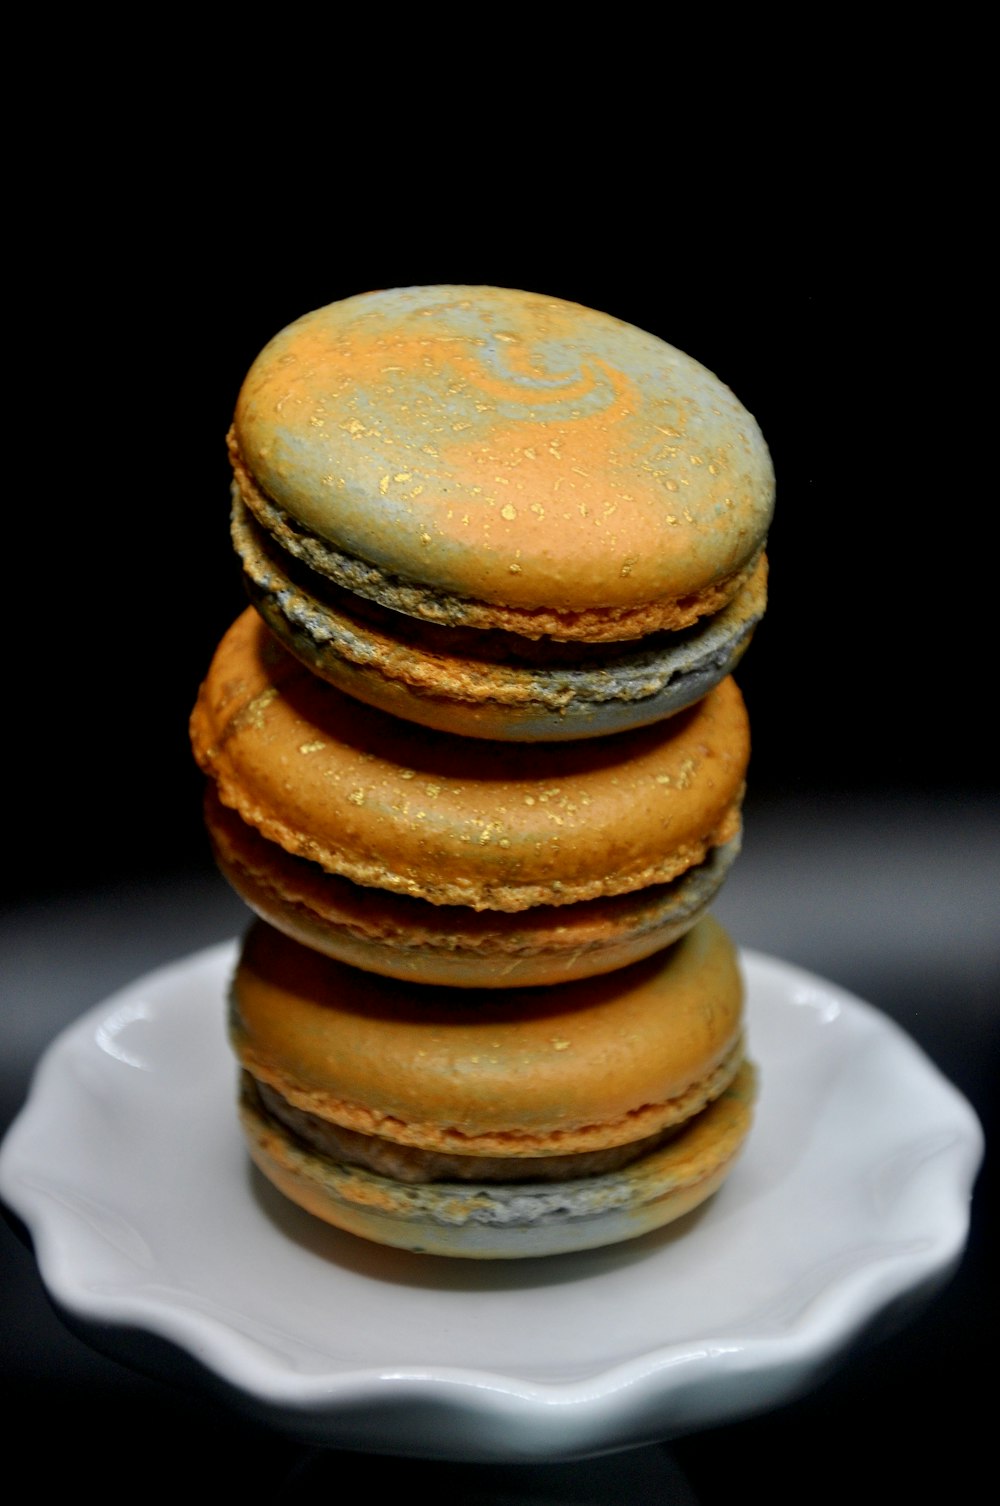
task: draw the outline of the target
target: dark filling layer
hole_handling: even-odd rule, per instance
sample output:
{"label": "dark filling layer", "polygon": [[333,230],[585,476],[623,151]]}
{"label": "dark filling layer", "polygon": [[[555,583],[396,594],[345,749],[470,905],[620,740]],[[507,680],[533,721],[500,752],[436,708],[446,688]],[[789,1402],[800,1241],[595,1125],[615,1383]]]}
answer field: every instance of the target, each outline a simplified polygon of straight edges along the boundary
{"label": "dark filling layer", "polygon": [[406,1183],[470,1182],[515,1183],[564,1181],[612,1172],[633,1162],[683,1132],[685,1125],[672,1126],[632,1143],[591,1152],[545,1156],[482,1157],[427,1151],[399,1145],[384,1138],[360,1134],[292,1106],[282,1095],[244,1071],[240,1088],[247,1102],[306,1147],[337,1162],[363,1168],[396,1181]]}

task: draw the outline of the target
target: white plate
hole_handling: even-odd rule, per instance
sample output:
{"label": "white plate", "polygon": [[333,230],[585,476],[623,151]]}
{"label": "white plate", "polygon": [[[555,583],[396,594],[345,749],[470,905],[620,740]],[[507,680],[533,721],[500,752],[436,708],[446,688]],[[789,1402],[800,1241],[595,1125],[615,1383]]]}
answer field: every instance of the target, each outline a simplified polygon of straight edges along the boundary
{"label": "white plate", "polygon": [[[48,1292],[72,1324],[126,1362],[157,1365],[200,1380],[301,1439],[334,1447],[468,1461],[565,1459],[662,1440],[777,1405],[812,1385],[876,1319],[908,1312],[952,1272],[966,1241],[970,1192],[982,1154],[981,1128],[971,1108],[904,1033],[877,1011],[829,983],[768,956],[744,951],[751,1050],[761,1070],[761,1100],[751,1140],[726,1185],[707,1205],[666,1229],[605,1250],[511,1263],[460,1262],[376,1247],[321,1224],[282,1200],[249,1166],[235,1118],[235,1070],[225,1036],[225,997],[236,944],[213,947],[141,979],[77,1021],[46,1051],[25,1107],[0,1149],[0,1193],[29,1229]],[[136,1336],[157,1336],[142,1351]]]}

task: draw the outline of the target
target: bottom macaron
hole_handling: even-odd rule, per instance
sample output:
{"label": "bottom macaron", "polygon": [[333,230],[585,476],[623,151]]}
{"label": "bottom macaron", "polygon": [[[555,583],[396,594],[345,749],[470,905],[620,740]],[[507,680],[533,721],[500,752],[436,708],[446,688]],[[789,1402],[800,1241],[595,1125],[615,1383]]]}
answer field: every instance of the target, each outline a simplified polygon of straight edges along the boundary
{"label": "bottom macaron", "polygon": [[403,1184],[360,1167],[339,1163],[304,1146],[263,1112],[251,1086],[243,1095],[240,1108],[242,1126],[254,1164],[284,1196],[321,1220],[374,1242],[417,1253],[481,1259],[510,1259],[564,1254],[623,1242],[672,1223],[714,1195],[726,1178],[749,1132],[756,1092],[756,1069],[745,1060],[724,1093],[657,1149],[618,1170],[555,1182]]}
{"label": "bottom macaron", "polygon": [[743,1051],[743,984],[734,946],[719,924],[708,916],[664,952],[608,975],[545,988],[514,988],[503,992],[410,986],[337,963],[258,921],[247,934],[230,990],[230,1039],[241,1068],[240,1118],[251,1156],[263,1175],[285,1196],[322,1220],[373,1241],[424,1253],[494,1260],[556,1254],[630,1239],[682,1216],[714,1193],[727,1175],[750,1129],[757,1078]]}

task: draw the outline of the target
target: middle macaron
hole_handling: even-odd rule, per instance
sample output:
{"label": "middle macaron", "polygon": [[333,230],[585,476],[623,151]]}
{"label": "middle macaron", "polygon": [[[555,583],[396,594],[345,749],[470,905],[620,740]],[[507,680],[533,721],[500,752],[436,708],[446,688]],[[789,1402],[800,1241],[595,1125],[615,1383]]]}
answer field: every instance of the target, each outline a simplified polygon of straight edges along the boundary
{"label": "middle macaron", "polygon": [[659,723],[609,738],[529,745],[462,739],[399,721],[343,694],[311,673],[276,641],[254,610],[248,609],[223,636],[190,719],[193,751],[209,780],[208,825],[222,872],[257,914],[314,949],[388,976],[456,986],[527,986],[601,974],[648,955],[682,935],[713,898],[739,845],[741,807],[749,755],[749,723],[740,691],[729,677],[691,708]]}

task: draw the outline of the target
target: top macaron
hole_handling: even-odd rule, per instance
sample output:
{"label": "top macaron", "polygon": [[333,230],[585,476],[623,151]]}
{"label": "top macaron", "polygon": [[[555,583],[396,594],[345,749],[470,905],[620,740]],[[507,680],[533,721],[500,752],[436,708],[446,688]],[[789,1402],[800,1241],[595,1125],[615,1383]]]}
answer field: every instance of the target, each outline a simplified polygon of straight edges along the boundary
{"label": "top macaron", "polygon": [[773,510],[774,478],[767,446],[753,417],[711,371],[651,333],[594,310],[541,294],[494,287],[432,285],[365,293],[308,313],[275,336],[254,360],[239,394],[229,442],[234,471],[233,533],[253,600],[269,624],[315,671],[356,696],[411,719],[478,736],[540,738],[594,735],[657,719],[696,699],[734,666],[765,608],[764,548]]}

